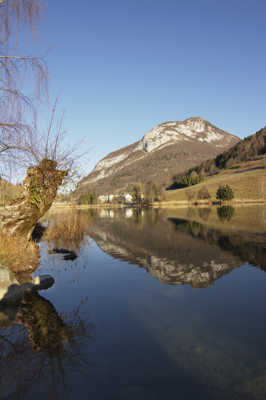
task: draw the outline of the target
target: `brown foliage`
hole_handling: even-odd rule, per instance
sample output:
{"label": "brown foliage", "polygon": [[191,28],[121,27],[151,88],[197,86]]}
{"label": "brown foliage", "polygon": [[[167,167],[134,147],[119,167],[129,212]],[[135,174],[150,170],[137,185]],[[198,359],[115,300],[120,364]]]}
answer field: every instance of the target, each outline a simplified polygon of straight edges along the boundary
{"label": "brown foliage", "polygon": [[211,196],[206,186],[204,186],[198,191],[197,198],[200,200],[206,200],[211,198]]}
{"label": "brown foliage", "polygon": [[25,235],[29,237],[34,226],[51,206],[56,194],[58,188],[67,172],[68,171],[58,171],[56,162],[52,160],[48,160],[44,159],[37,167],[32,167],[28,169],[27,176],[23,182],[24,190],[24,195],[22,198],[18,199],[8,207],[1,210],[0,217],[0,228],[2,232],[11,235]]}
{"label": "brown foliage", "polygon": [[186,196],[188,201],[192,201],[195,197],[196,192],[195,191],[191,189],[187,189],[185,192]]}
{"label": "brown foliage", "polygon": [[51,223],[48,228],[45,232],[44,237],[48,242],[51,247],[65,247],[68,249],[75,250],[77,251],[84,240],[87,231],[88,223],[88,219],[84,217],[80,211],[73,209],[68,213],[64,214],[64,218],[59,214],[53,216]]}
{"label": "brown foliage", "polygon": [[10,269],[15,272],[30,271],[34,271],[37,267],[39,263],[39,250],[35,243],[29,241],[25,238],[20,236],[12,237],[2,234],[0,234],[0,264],[4,265]]}

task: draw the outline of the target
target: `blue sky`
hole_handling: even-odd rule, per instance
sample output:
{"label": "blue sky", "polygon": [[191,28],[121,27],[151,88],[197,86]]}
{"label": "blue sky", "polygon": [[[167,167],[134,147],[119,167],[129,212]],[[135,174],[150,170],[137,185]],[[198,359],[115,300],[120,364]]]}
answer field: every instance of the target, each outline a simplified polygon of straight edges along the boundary
{"label": "blue sky", "polygon": [[140,139],[146,132],[159,123],[170,120],[181,120],[193,116],[201,116],[221,128],[242,137],[249,135],[266,125],[266,0],[102,0],[94,1],[86,0],[72,1],[47,0],[47,8],[41,21],[40,38],[34,53],[46,55],[50,73],[50,88],[51,98],[59,97],[61,108],[66,109],[65,126],[72,140],[86,137],[89,144],[89,168],[108,153]]}

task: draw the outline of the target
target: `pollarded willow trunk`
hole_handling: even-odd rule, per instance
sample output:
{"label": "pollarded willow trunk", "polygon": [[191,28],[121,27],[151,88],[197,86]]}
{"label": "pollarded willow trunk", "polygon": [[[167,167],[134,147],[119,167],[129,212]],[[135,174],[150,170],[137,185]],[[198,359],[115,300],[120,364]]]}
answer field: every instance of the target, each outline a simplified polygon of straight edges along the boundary
{"label": "pollarded willow trunk", "polygon": [[56,169],[57,165],[56,161],[45,159],[36,167],[32,167],[28,168],[27,175],[23,182],[24,192],[24,196],[5,207],[0,212],[0,229],[1,233],[9,235],[22,235],[29,238],[36,223],[45,213],[51,206],[55,198],[58,188],[61,184],[63,179],[67,175],[67,171],[60,171]]}

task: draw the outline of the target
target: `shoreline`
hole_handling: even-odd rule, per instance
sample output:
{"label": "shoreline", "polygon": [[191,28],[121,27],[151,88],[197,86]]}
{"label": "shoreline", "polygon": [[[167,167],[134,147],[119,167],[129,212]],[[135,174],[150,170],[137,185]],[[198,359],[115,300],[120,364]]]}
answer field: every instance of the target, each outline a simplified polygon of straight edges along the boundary
{"label": "shoreline", "polygon": [[[175,201],[167,201],[157,202],[151,203],[151,206],[141,208],[153,208],[157,209],[160,208],[164,209],[171,208],[179,208],[202,207],[213,207],[229,205],[234,207],[256,205],[266,205],[266,200],[264,199],[259,200],[245,199],[242,200],[236,199],[235,200],[218,202],[220,201],[207,201],[201,200],[194,202],[190,202],[185,200]],[[130,203],[124,204],[94,204],[82,205],[70,204],[56,203],[51,206],[51,209],[58,209],[62,208],[67,209],[112,209],[135,208],[139,208],[135,205]]]}

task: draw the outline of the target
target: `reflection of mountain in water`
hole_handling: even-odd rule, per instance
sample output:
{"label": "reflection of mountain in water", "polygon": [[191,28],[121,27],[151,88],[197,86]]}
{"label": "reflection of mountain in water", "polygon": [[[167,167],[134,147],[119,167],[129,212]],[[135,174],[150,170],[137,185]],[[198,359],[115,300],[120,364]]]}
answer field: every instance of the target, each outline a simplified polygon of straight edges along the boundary
{"label": "reflection of mountain in water", "polygon": [[264,234],[259,233],[230,231],[230,233],[209,228],[204,225],[194,221],[189,221],[182,219],[171,218],[169,219],[176,227],[177,231],[183,230],[193,237],[208,243],[211,244],[217,244],[221,250],[229,251],[235,256],[239,257],[243,262],[247,262],[264,270],[266,270],[266,238]]}
{"label": "reflection of mountain in water", "polygon": [[265,262],[265,239],[263,235],[236,233],[230,235],[214,229],[209,230],[206,226],[196,222],[187,221],[183,219],[174,219],[166,220],[148,212],[143,215],[136,215],[135,219],[115,218],[102,218],[95,219],[93,224],[90,224],[90,235],[97,243],[102,250],[114,257],[145,268],[150,274],[163,282],[176,285],[181,284],[188,284],[194,287],[206,287],[212,284],[216,280],[240,266],[246,261],[264,268]]}

